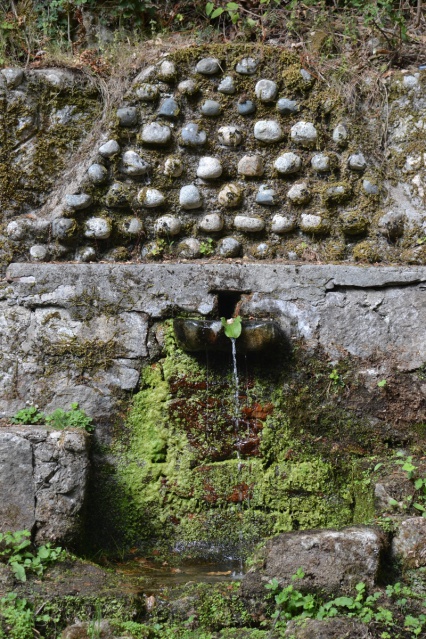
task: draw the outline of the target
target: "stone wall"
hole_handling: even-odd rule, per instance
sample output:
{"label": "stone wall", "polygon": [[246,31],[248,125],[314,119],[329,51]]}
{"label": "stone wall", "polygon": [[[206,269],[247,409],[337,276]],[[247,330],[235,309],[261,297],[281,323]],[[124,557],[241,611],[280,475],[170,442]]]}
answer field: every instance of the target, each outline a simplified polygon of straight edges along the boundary
{"label": "stone wall", "polygon": [[[279,48],[247,46],[201,47],[181,50],[140,71],[97,139],[92,139],[75,172],[50,194],[44,185],[66,161],[55,127],[78,139],[93,115],[93,105],[82,88],[81,98],[87,102],[83,113],[73,103],[75,94],[69,90],[70,72],[49,70],[26,73],[4,69],[7,84],[3,118],[11,118],[12,149],[16,143],[20,153],[12,152],[13,174],[23,171],[21,179],[28,194],[22,212],[32,214],[5,224],[7,255],[35,261],[61,260],[110,261],[247,257],[251,259],[276,258],[293,261],[331,261],[424,263],[424,226],[425,166],[422,149],[425,137],[424,109],[425,101],[424,71],[392,75],[376,89],[369,77],[364,78],[363,94],[355,105],[344,102],[345,86],[333,87],[302,65],[297,55]],[[46,82],[57,83],[56,101],[62,103],[51,110],[50,102],[39,105],[40,117],[49,124],[45,130],[32,128],[15,112],[20,99],[34,95],[33,79],[36,72]],[[58,156],[50,169],[38,165],[33,136],[54,147]],[[36,187],[44,196],[28,196],[34,191],[26,165],[44,178]],[[20,127],[28,131],[27,158],[23,160]],[[19,212],[18,201],[7,214],[6,221]],[[57,142],[48,142],[53,133]]]}
{"label": "stone wall", "polygon": [[0,488],[2,497],[0,508],[0,530],[32,530],[34,540],[38,543],[75,543],[82,532],[83,508],[85,503],[89,465],[88,460],[88,439],[85,431],[73,430],[65,432],[37,426],[0,427]]}

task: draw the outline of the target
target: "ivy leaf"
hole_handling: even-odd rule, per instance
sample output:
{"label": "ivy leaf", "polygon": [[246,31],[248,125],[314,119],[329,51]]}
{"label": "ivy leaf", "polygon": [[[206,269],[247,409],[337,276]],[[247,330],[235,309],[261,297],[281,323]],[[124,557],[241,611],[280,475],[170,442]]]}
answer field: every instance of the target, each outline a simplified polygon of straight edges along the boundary
{"label": "ivy leaf", "polygon": [[240,7],[239,6],[237,3],[233,2],[228,2],[226,6],[226,9],[229,11],[238,11]]}
{"label": "ivy leaf", "polygon": [[210,16],[214,9],[214,3],[212,2],[208,2],[206,5],[205,9],[207,17],[208,16]]}
{"label": "ivy leaf", "polygon": [[237,339],[241,335],[242,327],[242,321],[240,316],[227,320],[223,317],[221,318],[221,322],[224,329],[225,335],[231,339]]}
{"label": "ivy leaf", "polygon": [[218,7],[218,8],[214,10],[212,14],[210,16],[211,19],[213,19],[220,16],[224,11],[224,9],[220,7]]}

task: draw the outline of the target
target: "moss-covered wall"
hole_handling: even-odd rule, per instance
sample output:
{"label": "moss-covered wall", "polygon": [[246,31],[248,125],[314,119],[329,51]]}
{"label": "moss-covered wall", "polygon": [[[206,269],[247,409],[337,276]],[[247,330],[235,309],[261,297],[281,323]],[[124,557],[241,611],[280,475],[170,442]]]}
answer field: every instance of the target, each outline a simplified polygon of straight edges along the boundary
{"label": "moss-covered wall", "polygon": [[[355,360],[346,359],[333,368],[321,352],[310,353],[299,343],[292,352],[279,353],[276,360],[263,362],[241,356],[238,360],[240,383],[239,389],[240,411],[236,419],[230,354],[201,356],[184,353],[176,346],[171,324],[166,321],[163,354],[159,360],[144,369],[139,392],[134,396],[124,425],[117,426],[111,447],[98,452],[116,459],[116,463],[99,465],[94,486],[93,515],[105,522],[96,528],[94,537],[109,546],[135,544],[162,553],[170,550],[194,556],[227,552],[229,556],[238,556],[263,537],[279,532],[300,529],[339,527],[352,523],[372,523],[375,515],[373,478],[378,459],[387,460],[403,442],[421,447],[424,435],[412,423],[424,421],[424,401],[420,403],[414,420],[397,413],[398,398],[417,382],[415,376],[409,381],[399,374],[388,380],[390,392],[380,387],[367,391]],[[386,409],[395,412],[392,419],[376,419]]]}

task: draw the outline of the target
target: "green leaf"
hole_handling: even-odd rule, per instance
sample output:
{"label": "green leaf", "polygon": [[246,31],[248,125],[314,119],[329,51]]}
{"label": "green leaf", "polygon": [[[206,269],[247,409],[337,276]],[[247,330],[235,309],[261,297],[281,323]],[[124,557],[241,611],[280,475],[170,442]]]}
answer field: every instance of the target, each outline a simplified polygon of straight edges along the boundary
{"label": "green leaf", "polygon": [[212,2],[208,2],[206,5],[205,9],[207,17],[208,16],[210,16],[214,9],[214,3]]}
{"label": "green leaf", "polygon": [[220,16],[224,11],[224,9],[220,7],[216,9],[215,9],[211,15],[210,18],[213,19]]}
{"label": "green leaf", "polygon": [[422,512],[426,512],[426,508],[422,504],[416,503],[415,504],[414,502],[413,507]]}
{"label": "green leaf", "polygon": [[374,467],[374,471],[372,472],[376,472],[379,468],[383,466],[383,463],[379,463]]}
{"label": "green leaf", "polygon": [[421,488],[424,484],[424,479],[422,478],[418,478],[414,483],[414,485],[417,490]]}
{"label": "green leaf", "polygon": [[377,386],[380,388],[384,388],[387,384],[387,380],[385,379],[380,380],[377,384]]}
{"label": "green leaf", "polygon": [[15,576],[19,581],[26,582],[26,574],[24,566],[20,564],[15,562],[11,562],[10,564],[12,569]]}
{"label": "green leaf", "polygon": [[237,339],[241,335],[242,327],[242,321],[240,316],[227,320],[223,317],[221,318],[221,322],[224,329],[225,335],[231,339]]}
{"label": "green leaf", "polygon": [[237,3],[233,2],[228,2],[226,6],[226,9],[229,11],[237,11],[241,8],[240,7]]}

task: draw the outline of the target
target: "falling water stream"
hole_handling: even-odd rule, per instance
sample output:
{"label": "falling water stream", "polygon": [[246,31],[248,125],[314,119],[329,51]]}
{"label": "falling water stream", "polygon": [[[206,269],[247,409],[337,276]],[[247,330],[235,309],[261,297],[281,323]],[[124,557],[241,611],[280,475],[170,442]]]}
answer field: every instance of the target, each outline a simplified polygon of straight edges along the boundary
{"label": "falling water stream", "polygon": [[[236,445],[238,464],[238,476],[237,483],[239,492],[238,497],[238,506],[240,517],[242,518],[243,497],[241,475],[242,468],[241,455],[241,445],[239,429],[240,419],[239,381],[238,372],[236,350],[236,339],[231,337],[233,366],[233,374],[235,390],[234,395],[234,430]],[[243,540],[242,530],[240,528],[239,537],[239,574],[233,573],[234,578],[239,578],[243,576],[243,560],[242,556]]]}

